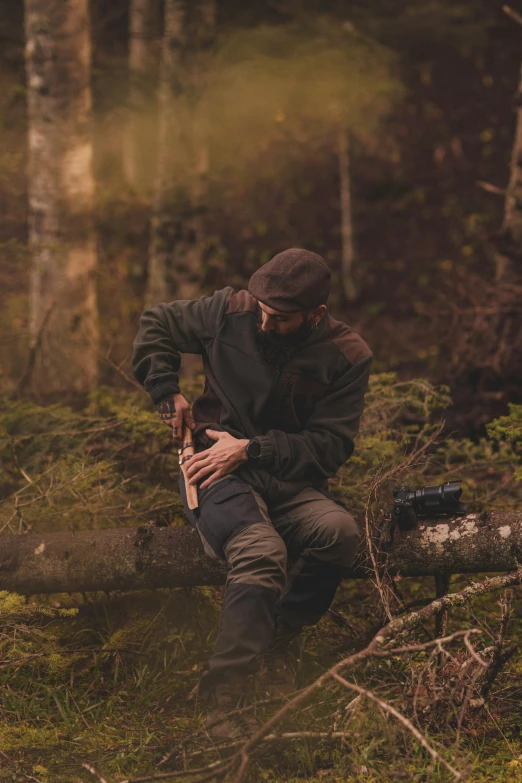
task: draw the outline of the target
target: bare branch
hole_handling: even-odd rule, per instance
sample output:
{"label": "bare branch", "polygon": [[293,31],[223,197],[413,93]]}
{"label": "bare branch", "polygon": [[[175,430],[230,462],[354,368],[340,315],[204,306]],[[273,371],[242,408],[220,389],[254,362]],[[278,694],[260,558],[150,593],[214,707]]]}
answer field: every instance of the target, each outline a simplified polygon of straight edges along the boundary
{"label": "bare branch", "polygon": [[132,386],[137,390],[141,392],[143,391],[142,386],[133,378],[126,372],[122,369],[121,365],[117,365],[107,354],[100,357],[110,366],[123,378]]}
{"label": "bare branch", "polygon": [[52,298],[45,312],[37,332],[32,342],[30,349],[26,367],[23,374],[18,383],[18,394],[23,393],[30,384],[32,377],[37,357],[41,347],[43,336],[47,327],[48,323],[56,304],[56,299]]}
{"label": "bare branch", "polygon": [[517,649],[516,644],[504,651],[504,645],[509,624],[512,612],[512,591],[506,590],[505,596],[501,599],[502,613],[501,622],[499,632],[493,647],[493,654],[489,665],[484,673],[484,683],[481,690],[481,695],[485,699],[488,695],[494,682],[503,666],[508,662]]}
{"label": "bare branch", "polygon": [[90,765],[84,762],[82,762],[82,766],[86,769],[95,777],[97,777],[100,782],[101,783],[107,783],[107,782],[104,777],[100,774]]}
{"label": "bare branch", "polygon": [[334,679],[350,690],[354,691],[377,704],[383,710],[394,716],[398,721],[402,723],[433,758],[444,766],[451,772],[456,780],[465,780],[464,776],[443,758],[427,741],[421,732],[401,713],[397,709],[387,702],[379,698],[372,692],[354,683],[348,681],[335,672],[333,675]]}
{"label": "bare branch", "polygon": [[522,577],[522,569],[515,572],[502,576],[488,578],[480,582],[475,583],[458,592],[448,594],[432,602],[418,611],[396,619],[378,634],[375,638],[381,637],[384,644],[392,637],[418,626],[425,620],[444,609],[464,605],[475,597],[491,592],[497,591],[516,584],[520,584]]}
{"label": "bare branch", "polygon": [[[198,783],[203,783],[203,781],[211,779],[217,776],[223,776],[232,765],[232,760],[224,762],[220,760],[204,767],[198,768],[191,770],[183,770],[171,772],[157,773],[152,775],[142,776],[135,778],[130,778],[119,782],[122,783],[147,783],[148,781],[161,780],[168,778],[188,777],[195,775],[204,773],[203,777],[199,778]],[[226,748],[234,747],[241,744],[241,740],[234,743],[228,744]]]}
{"label": "bare branch", "polygon": [[[342,671],[352,667],[366,659],[373,657],[391,656],[402,651],[411,651],[411,647],[393,649],[389,646],[392,640],[400,634],[419,626],[423,621],[450,606],[462,605],[470,601],[473,597],[498,590],[521,582],[522,570],[505,576],[493,577],[467,587],[461,591],[441,597],[419,611],[406,616],[395,619],[377,633],[366,648],[343,659],[288,702],[266,721],[260,728],[243,746],[240,751],[234,758],[243,760],[246,753],[248,757],[253,750],[272,730],[277,724],[291,713],[305,705],[310,698],[332,679]],[[428,645],[439,646],[443,640],[439,639],[426,643],[424,650]],[[240,779],[236,777],[235,783],[240,783]]]}
{"label": "bare branch", "polygon": [[476,185],[481,188],[487,192],[497,195],[506,196],[506,188],[501,188],[485,181],[477,180]]}
{"label": "bare branch", "polygon": [[521,15],[513,9],[507,5],[503,5],[502,10],[514,21],[518,24],[522,26],[522,15]]}

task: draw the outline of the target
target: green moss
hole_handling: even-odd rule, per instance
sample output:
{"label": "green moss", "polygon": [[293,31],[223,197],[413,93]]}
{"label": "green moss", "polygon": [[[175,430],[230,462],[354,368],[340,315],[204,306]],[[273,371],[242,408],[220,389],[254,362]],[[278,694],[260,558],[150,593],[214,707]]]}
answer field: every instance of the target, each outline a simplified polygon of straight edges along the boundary
{"label": "green moss", "polygon": [[25,724],[20,724],[15,726],[4,725],[0,725],[0,750],[6,753],[19,750],[38,748],[48,748],[56,746],[61,740],[61,733],[58,729],[38,728]]}

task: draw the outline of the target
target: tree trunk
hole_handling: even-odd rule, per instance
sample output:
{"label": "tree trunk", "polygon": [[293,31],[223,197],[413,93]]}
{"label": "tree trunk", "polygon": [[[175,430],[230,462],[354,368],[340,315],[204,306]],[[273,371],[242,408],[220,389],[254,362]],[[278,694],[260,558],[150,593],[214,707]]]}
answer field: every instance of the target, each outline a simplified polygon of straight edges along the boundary
{"label": "tree trunk", "polygon": [[126,180],[131,188],[138,190],[147,184],[150,156],[145,152],[153,146],[147,132],[149,116],[155,112],[151,100],[154,78],[156,73],[159,12],[158,0],[131,0],[129,15],[129,111],[124,144],[124,169]]}
{"label": "tree trunk", "polygon": [[203,86],[203,52],[212,40],[215,21],[215,0],[199,0],[189,3],[178,0],[165,0],[165,22],[159,100],[158,158],[149,260],[149,275],[146,296],[147,307],[171,298],[190,299],[201,296],[203,237],[202,212],[208,163],[205,122],[200,99]]}
{"label": "tree trunk", "polygon": [[[224,583],[226,570],[204,554],[196,532],[190,527],[157,528],[142,527],[137,529],[116,529],[59,533],[0,536],[0,589],[28,595],[39,593],[179,587]],[[522,512],[511,511],[494,513],[472,514],[454,520],[424,523],[417,530],[396,535],[387,563],[389,573],[407,576],[504,571],[515,569],[522,558]],[[347,578],[363,578],[371,574],[364,549],[357,564],[346,573]]]}
{"label": "tree trunk", "polygon": [[350,185],[350,157],[348,133],[345,127],[341,124],[338,131],[338,153],[340,197],[341,231],[342,242],[341,275],[342,287],[346,301],[351,302],[357,298],[357,289],[354,281],[353,272],[354,253],[353,238],[352,211]]}
{"label": "tree trunk", "polygon": [[25,0],[26,57],[29,139],[29,239],[33,255],[30,297],[31,328],[33,345],[32,384],[38,392],[85,391],[96,384],[98,375],[98,334],[96,288],[96,246],[93,225],[94,182],[92,168],[91,111],[91,51],[88,0]]}
{"label": "tree trunk", "polygon": [[[511,156],[509,185],[506,190],[503,225],[494,247],[494,257],[496,268],[496,283],[509,283],[511,279],[520,275],[520,269],[515,268],[516,261],[519,265],[522,254],[522,67],[521,67],[516,99],[516,127]],[[517,23],[522,24],[522,18],[516,12],[508,14],[515,17]],[[504,11],[508,11],[504,5]]]}

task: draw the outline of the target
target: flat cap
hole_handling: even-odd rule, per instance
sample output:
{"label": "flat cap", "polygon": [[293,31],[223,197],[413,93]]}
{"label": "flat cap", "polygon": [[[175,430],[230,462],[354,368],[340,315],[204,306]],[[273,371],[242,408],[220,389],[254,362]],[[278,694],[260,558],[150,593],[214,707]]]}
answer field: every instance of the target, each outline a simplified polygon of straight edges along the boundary
{"label": "flat cap", "polygon": [[327,301],[330,289],[331,272],[325,260],[319,254],[299,248],[291,248],[280,253],[254,272],[248,284],[250,294],[267,306],[282,312],[294,312],[316,308]]}

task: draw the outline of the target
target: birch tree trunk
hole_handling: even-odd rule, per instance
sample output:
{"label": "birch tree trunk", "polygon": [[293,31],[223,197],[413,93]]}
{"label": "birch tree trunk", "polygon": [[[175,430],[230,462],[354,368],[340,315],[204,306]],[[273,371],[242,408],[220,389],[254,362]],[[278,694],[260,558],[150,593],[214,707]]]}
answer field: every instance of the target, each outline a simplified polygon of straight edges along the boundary
{"label": "birch tree trunk", "polygon": [[349,303],[357,299],[357,289],[354,281],[353,272],[354,254],[352,212],[350,184],[350,156],[348,132],[342,123],[338,131],[338,154],[340,198],[341,232],[342,243],[341,266],[341,276],[342,286],[345,298]]}
{"label": "birch tree trunk", "polygon": [[170,298],[189,299],[198,297],[201,293],[203,241],[202,212],[208,163],[205,138],[206,132],[203,110],[200,99],[203,88],[203,73],[202,50],[207,48],[214,34],[215,18],[215,0],[194,0],[190,4],[183,0],[165,0],[165,26],[162,56],[159,99],[158,159],[149,258],[149,273],[145,305],[150,306]]}
{"label": "birch tree trunk", "polygon": [[159,19],[159,7],[158,0],[131,0],[129,15],[129,109],[124,148],[124,171],[127,182],[135,191],[147,184],[147,167],[150,157],[143,152],[151,146],[147,133],[149,116],[154,113],[154,106],[150,97],[154,93],[153,86],[157,65],[157,51]]}
{"label": "birch tree trunk", "polygon": [[95,273],[97,257],[93,223],[94,184],[92,166],[91,117],[91,51],[88,0],[25,0],[26,60],[29,132],[29,239],[33,257],[30,297],[31,327],[33,347],[38,346],[33,365],[32,387],[39,392],[84,391],[95,385],[98,375],[98,329]]}
{"label": "birch tree trunk", "polygon": [[[225,583],[227,569],[204,554],[196,531],[190,527],[141,527],[128,529],[88,530],[75,532],[0,536],[0,590],[7,590],[29,595],[39,593],[179,587]],[[494,511],[469,515],[446,521],[424,522],[415,530],[397,534],[387,558],[387,567],[390,575],[417,576],[506,571],[517,569],[522,558],[522,511]],[[346,578],[373,577],[364,542],[357,563],[345,572]]]}

